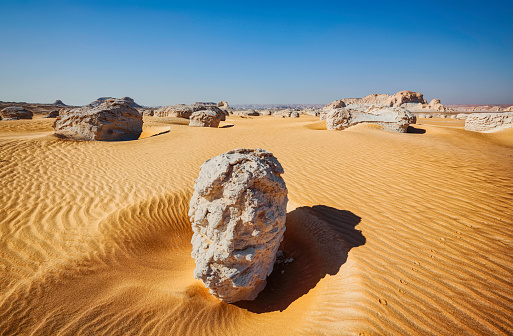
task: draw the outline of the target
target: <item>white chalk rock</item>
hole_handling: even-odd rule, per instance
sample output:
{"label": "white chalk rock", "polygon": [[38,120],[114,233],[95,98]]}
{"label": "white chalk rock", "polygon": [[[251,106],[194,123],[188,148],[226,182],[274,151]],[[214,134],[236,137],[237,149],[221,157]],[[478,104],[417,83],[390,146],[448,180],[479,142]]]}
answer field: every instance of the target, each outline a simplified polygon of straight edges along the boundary
{"label": "white chalk rock", "polygon": [[272,271],[279,245],[282,240],[285,229],[287,199],[287,189],[281,176],[283,169],[277,159],[268,151],[261,149],[236,149],[208,160],[201,167],[199,178],[195,181],[194,192],[190,204],[189,216],[192,224],[193,233],[192,242],[193,247],[192,256],[197,264],[194,273],[195,278],[201,279],[213,295],[228,303],[243,300],[254,300],[266,284],[266,278]]}
{"label": "white chalk rock", "polygon": [[382,126],[385,131],[398,132],[406,133],[409,125],[416,123],[416,118],[411,112],[404,108],[400,107],[389,107],[373,105],[369,106],[363,106],[349,105],[345,108],[334,109],[328,112],[325,117],[328,130],[342,130],[361,123],[370,123]]}
{"label": "white chalk rock", "polygon": [[513,112],[504,112],[500,113],[475,113],[471,114],[466,118],[465,123],[465,130],[483,132],[493,132],[513,127]]}

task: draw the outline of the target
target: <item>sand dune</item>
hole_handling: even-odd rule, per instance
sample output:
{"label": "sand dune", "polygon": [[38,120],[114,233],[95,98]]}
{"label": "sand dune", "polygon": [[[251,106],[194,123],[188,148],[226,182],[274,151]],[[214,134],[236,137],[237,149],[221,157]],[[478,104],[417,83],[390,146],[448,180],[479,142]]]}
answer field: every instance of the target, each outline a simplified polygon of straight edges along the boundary
{"label": "sand dune", "polygon": [[[141,140],[121,142],[78,142],[56,139],[51,132],[52,118],[0,122],[0,331],[1,335],[369,335],[385,334],[452,335],[497,335],[513,333],[513,284],[510,279],[513,272],[513,168],[513,130],[487,134],[464,131],[457,120],[420,119],[410,134],[387,133],[372,125],[361,125],[342,131],[325,131],[325,123],[313,117],[288,118],[230,116],[220,129],[188,127],[185,119],[146,117]],[[282,250],[295,261],[277,265],[268,285],[255,301],[226,304],[211,296],[200,281],[194,279],[190,240],[192,234],[187,214],[193,184],[203,161],[232,149],[244,147],[271,150],[283,166],[291,203]]]}

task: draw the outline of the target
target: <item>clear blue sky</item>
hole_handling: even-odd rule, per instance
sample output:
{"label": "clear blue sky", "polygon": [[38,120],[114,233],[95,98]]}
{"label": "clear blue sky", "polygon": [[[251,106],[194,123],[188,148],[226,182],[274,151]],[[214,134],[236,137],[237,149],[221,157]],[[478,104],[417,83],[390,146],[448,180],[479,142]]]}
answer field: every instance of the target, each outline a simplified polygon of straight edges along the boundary
{"label": "clear blue sky", "polygon": [[0,101],[50,102],[60,99],[69,104],[86,104],[101,96],[130,96],[143,105],[157,105],[226,100],[231,103],[326,103],[345,97],[359,97],[372,93],[393,93],[405,89],[422,92],[427,99],[440,98],[444,104],[473,103],[513,104],[513,1],[321,1],[29,1],[0,0]]}

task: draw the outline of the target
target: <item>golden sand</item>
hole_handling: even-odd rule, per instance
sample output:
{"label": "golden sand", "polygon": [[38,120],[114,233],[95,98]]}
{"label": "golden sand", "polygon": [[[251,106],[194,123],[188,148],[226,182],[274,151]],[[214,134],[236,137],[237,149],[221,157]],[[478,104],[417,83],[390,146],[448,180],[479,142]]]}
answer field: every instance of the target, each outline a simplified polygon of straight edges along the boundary
{"label": "golden sand", "polygon": [[[51,119],[0,121],[0,335],[347,335],[494,335],[513,334],[513,129],[489,134],[466,132],[461,121],[421,119],[410,134],[387,133],[372,125],[360,125],[344,131],[325,131],[325,123],[315,118],[229,117],[218,129],[188,127],[186,119],[145,117],[144,133],[141,140],[122,142],[77,142],[58,139],[52,136]],[[287,229],[282,248],[295,261],[275,268],[267,287],[255,301],[226,304],[211,296],[200,281],[194,279],[190,240],[192,234],[187,214],[193,183],[204,160],[240,147],[268,149],[283,164],[291,204],[287,218]]]}

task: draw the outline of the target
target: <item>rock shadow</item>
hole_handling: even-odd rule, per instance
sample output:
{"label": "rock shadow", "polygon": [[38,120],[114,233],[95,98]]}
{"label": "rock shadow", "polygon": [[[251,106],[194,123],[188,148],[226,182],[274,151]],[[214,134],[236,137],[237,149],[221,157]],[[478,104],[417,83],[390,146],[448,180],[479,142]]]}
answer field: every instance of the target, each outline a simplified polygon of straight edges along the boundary
{"label": "rock shadow", "polygon": [[234,126],[234,124],[229,124],[221,126],[218,128],[229,128]]}
{"label": "rock shadow", "polygon": [[425,129],[416,128],[412,126],[408,126],[407,131],[407,133],[419,134],[423,134],[427,132],[426,131]]}
{"label": "rock shadow", "polygon": [[284,310],[292,303],[315,287],[319,281],[327,275],[334,275],[338,273],[342,265],[346,262],[348,253],[352,248],[365,244],[366,239],[359,230],[354,228],[362,219],[351,212],[321,205],[310,207],[300,207],[287,214],[286,230],[280,249],[283,253],[277,260],[272,273],[268,276],[266,288],[252,301],[240,301],[233,304],[239,307],[255,313],[263,313]]}

